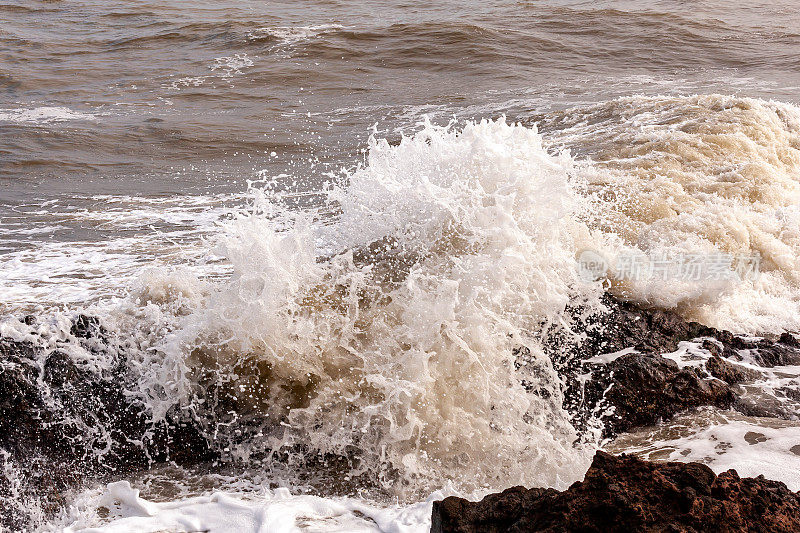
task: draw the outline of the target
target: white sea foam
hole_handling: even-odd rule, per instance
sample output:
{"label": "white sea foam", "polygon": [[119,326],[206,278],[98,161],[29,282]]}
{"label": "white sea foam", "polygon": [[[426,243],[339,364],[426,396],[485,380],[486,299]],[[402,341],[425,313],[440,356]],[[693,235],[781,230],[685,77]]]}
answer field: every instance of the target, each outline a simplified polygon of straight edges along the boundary
{"label": "white sea foam", "polygon": [[[15,309],[37,306],[51,307],[88,305],[102,298],[124,295],[131,284],[142,275],[143,269],[158,266],[183,266],[193,268],[198,275],[221,275],[227,270],[208,251],[203,239],[216,232],[216,224],[244,201],[241,195],[230,195],[153,198],[104,195],[72,198],[79,207],[72,205],[23,206],[13,218],[8,217],[0,228],[0,246],[9,246],[9,250],[0,256],[0,287],[4,295],[0,307]],[[64,238],[77,227],[94,229],[107,237],[95,240],[68,240]],[[55,233],[56,239],[47,238],[50,233]],[[59,221],[56,226],[49,221]]]}
{"label": "white sea foam", "polygon": [[628,97],[556,113],[546,119],[548,129],[553,128],[549,143],[574,147],[592,157],[581,164],[590,183],[587,191],[596,197],[594,224],[620,240],[619,248],[603,250],[610,262],[630,251],[676,255],[683,253],[760,255],[761,277],[753,282],[686,283],[673,280],[621,283],[611,288],[619,294],[636,301],[667,308],[676,308],[688,318],[738,332],[774,332],[800,329],[800,108],[791,104],[721,95],[701,95],[688,97]]}
{"label": "white sea foam", "polygon": [[[245,53],[231,55],[229,56],[219,57],[215,58],[215,63],[210,67],[212,71],[220,71],[223,78],[227,78],[235,75],[242,74],[243,69],[253,66],[254,64],[253,60]],[[197,78],[191,78],[193,84]],[[182,78],[182,80],[186,80],[188,78]],[[177,82],[180,83],[181,79]]]}
{"label": "white sea foam", "polygon": [[747,417],[735,412],[704,408],[698,412],[681,415],[654,428],[645,428],[622,436],[609,446],[609,451],[634,453],[646,459],[666,461],[698,461],[706,464],[717,473],[734,468],[741,477],[752,477],[760,475],[783,482],[793,491],[800,490],[800,431],[796,422],[767,418]]}
{"label": "white sea foam", "polygon": [[[143,499],[127,481],[110,483],[104,490],[86,492],[73,504],[72,517],[64,519],[69,524],[62,530],[66,533],[89,533],[181,531],[185,530],[224,533],[315,531],[351,533],[361,532],[408,533],[422,533],[430,530],[431,503],[450,494],[439,490],[424,501],[408,505],[380,504],[355,498],[326,498],[292,493],[284,488],[254,492],[216,492],[175,501],[157,503]],[[109,512],[101,519],[97,511],[102,508]]]}
{"label": "white sea foam", "polygon": [[169,83],[165,84],[164,87],[173,91],[179,91],[187,89],[196,88],[205,85],[213,85],[214,80],[217,79],[228,81],[235,76],[241,75],[250,67],[254,65],[254,58],[245,53],[236,53],[230,56],[223,56],[214,58],[214,63],[208,67],[213,74],[184,76],[172,79]]}
{"label": "white sea foam", "polygon": [[622,350],[616,352],[610,353],[606,353],[595,356],[591,358],[587,359],[587,362],[593,363],[608,364],[625,355],[638,352],[635,348],[629,347]]}
{"label": "white sea foam", "polygon": [[75,121],[96,121],[99,115],[76,111],[66,107],[52,106],[42,106],[44,107],[11,109],[0,109],[0,122],[43,124],[58,122]]}
{"label": "white sea foam", "polygon": [[[373,138],[367,165],[347,176],[347,185],[328,191],[339,213],[335,220],[319,223],[287,213],[270,201],[270,189],[256,191],[255,210],[226,224],[216,253],[228,259],[233,272],[229,280],[181,301],[182,315],[174,318],[173,333],[144,356],[139,390],[145,391],[157,417],[176,402],[189,402],[195,390],[191,377],[210,365],[222,373],[248,361],[256,361],[261,374],[240,378],[239,402],[258,405],[272,426],[266,436],[239,446],[234,453],[243,458],[262,452],[288,453],[299,446],[308,457],[326,454],[356,456],[363,470],[399,494],[429,490],[448,477],[466,489],[522,483],[563,487],[581,476],[592,450],[572,447],[576,436],[561,405],[560,379],[538,346],[536,333],[544,320],[557,320],[577,288],[576,243],[589,238],[587,229],[569,218],[581,204],[573,189],[570,158],[547,155],[535,130],[501,121],[469,124],[462,131],[430,125],[395,146]],[[583,297],[598,297],[601,286],[580,286]],[[151,301],[150,279],[138,295],[139,302]],[[531,351],[523,362],[513,349],[523,346]]]}
{"label": "white sea foam", "polygon": [[343,26],[336,24],[319,24],[321,25],[303,26],[293,26],[263,27],[251,31],[247,34],[249,40],[275,39],[284,44],[292,44],[314,38],[324,34],[334,32],[343,29]]}

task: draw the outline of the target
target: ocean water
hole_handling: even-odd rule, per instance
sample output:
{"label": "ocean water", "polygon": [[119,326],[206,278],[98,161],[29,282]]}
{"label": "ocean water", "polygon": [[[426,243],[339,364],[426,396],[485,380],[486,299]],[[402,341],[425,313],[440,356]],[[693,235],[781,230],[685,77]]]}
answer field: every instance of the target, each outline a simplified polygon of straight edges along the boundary
{"label": "ocean water", "polygon": [[[36,502],[3,502],[28,508],[42,530],[93,531],[426,531],[432,500],[451,493],[474,497],[516,484],[564,488],[583,475],[598,446],[659,459],[702,460],[718,471],[734,467],[744,475],[765,474],[800,489],[797,408],[788,402],[782,419],[706,410],[605,443],[593,435],[579,435],[562,407],[561,376],[541,347],[542,327],[556,325],[571,334],[566,305],[577,300],[598,311],[603,290],[642,304],[669,309],[706,324],[749,335],[800,331],[800,18],[794,2],[707,2],[443,1],[421,6],[395,1],[225,1],[209,5],[193,2],[0,2],[0,334],[52,343],[68,338],[69,318],[79,311],[99,316],[105,327],[131,341],[129,393],[143,402],[156,422],[175,406],[189,406],[214,424],[214,440],[226,468],[188,472],[167,466],[72,494],[59,517],[36,518]],[[697,279],[634,277],[604,283],[582,275],[579,258],[587,249],[618,271],[628,257],[758,257],[758,276]],[[203,387],[210,371],[227,380],[246,413],[221,413],[203,401]],[[800,368],[765,369],[753,392],[780,402],[775,389],[800,389]],[[348,468],[317,473],[315,457],[348,456]],[[684,365],[709,356],[699,346],[684,346],[673,357]],[[99,369],[109,362],[76,346],[69,355]],[[17,320],[28,312],[47,318],[30,327]]]}

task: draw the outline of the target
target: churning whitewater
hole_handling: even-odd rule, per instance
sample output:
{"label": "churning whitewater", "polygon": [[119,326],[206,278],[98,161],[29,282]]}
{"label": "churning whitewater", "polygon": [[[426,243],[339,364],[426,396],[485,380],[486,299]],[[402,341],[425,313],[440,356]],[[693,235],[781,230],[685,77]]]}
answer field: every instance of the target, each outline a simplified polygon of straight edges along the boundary
{"label": "churning whitewater", "polygon": [[[800,524],[800,11],[796,0],[442,0],[412,5],[397,0],[0,2],[0,531],[424,532],[468,519],[475,499],[516,486],[558,489],[566,502],[577,480],[610,478],[623,489],[631,514],[663,526],[723,524]],[[773,487],[794,514],[729,512],[735,501],[704,497],[715,474],[726,487]],[[624,473],[677,472],[680,508],[670,508],[656,477],[636,484]],[[585,506],[568,518],[603,528]],[[770,480],[733,480],[720,474],[735,468],[742,477],[764,475]],[[683,486],[684,472],[700,473],[701,488]],[[558,515],[554,490],[537,504]]]}
{"label": "churning whitewater", "polygon": [[[358,516],[389,525],[405,512],[409,530],[427,527],[430,494],[441,489],[467,495],[517,485],[564,488],[582,477],[601,438],[596,425],[580,435],[563,405],[563,379],[543,347],[543,331],[560,330],[565,339],[581,337],[566,307],[580,303],[587,314],[602,313],[604,290],[643,305],[671,309],[708,325],[744,332],[779,332],[800,329],[800,108],[786,103],[718,95],[676,97],[627,97],[550,114],[536,126],[496,119],[436,125],[427,120],[393,143],[373,133],[362,165],[331,176],[318,208],[288,210],[276,180],[252,182],[247,207],[227,212],[186,254],[196,258],[195,246],[208,252],[204,265],[219,269],[212,277],[191,266],[141,269],[127,296],[93,302],[84,312],[101,317],[103,327],[125,339],[125,394],[143,404],[152,424],[176,410],[191,413],[224,463],[240,469],[235,481],[221,475],[212,484],[231,493],[208,497],[190,489],[180,503],[159,504],[142,500],[126,481],[84,493],[58,519],[72,531],[128,516],[110,529],[169,527],[209,508],[203,527],[232,512],[248,526],[301,516],[340,516],[339,527],[364,527]],[[750,280],[726,277],[704,284],[653,279],[614,279],[617,260],[633,253],[650,257],[681,253],[759,255],[761,276]],[[68,311],[33,325],[10,319],[0,325],[2,336],[63,347],[80,364],[108,371],[117,360],[71,342]],[[307,473],[325,467],[342,486],[373,487],[396,506],[268,491],[255,503],[252,492],[237,492],[256,470],[296,491],[309,490],[322,496],[330,477],[315,485]],[[606,260],[609,271],[590,279],[583,275],[579,259],[587,249]],[[110,434],[93,434],[100,455]]]}
{"label": "churning whitewater", "polygon": [[371,140],[368,162],[328,191],[333,220],[284,211],[270,199],[269,188],[255,190],[253,209],[224,224],[214,252],[228,259],[232,272],[226,281],[206,284],[185,273],[149,273],[123,313],[117,315],[123,328],[152,328],[147,316],[170,330],[143,353],[136,387],[157,419],[175,405],[193,404],[209,371],[216,378],[248,368],[229,385],[248,413],[233,413],[222,432],[247,435],[230,453],[241,460],[288,452],[293,463],[329,454],[351,458],[352,477],[365,473],[403,497],[431,491],[448,478],[464,491],[523,482],[562,487],[575,480],[586,467],[590,451],[572,447],[577,437],[563,409],[558,376],[538,345],[537,331],[559,318],[571,298],[597,298],[599,287],[580,285],[575,250],[592,235],[577,219],[581,203],[570,157],[548,155],[536,130],[500,120],[469,124],[461,130],[430,125],[393,147],[383,140]]}
{"label": "churning whitewater", "polygon": [[[148,342],[137,383],[156,419],[174,405],[193,404],[206,373],[235,374],[237,368],[258,369],[229,384],[248,413],[234,413],[225,430],[249,435],[230,452],[237,459],[287,452],[303,458],[331,454],[352,458],[354,476],[367,472],[402,495],[434,490],[446,478],[465,491],[518,484],[563,487],[582,475],[592,451],[572,446],[577,437],[563,408],[558,375],[538,344],[544,327],[571,328],[563,311],[571,301],[584,301],[599,311],[602,283],[580,279],[576,257],[586,248],[614,258],[626,251],[761,253],[762,279],[740,285],[726,279],[700,292],[689,283],[678,287],[672,280],[636,282],[613,288],[628,298],[666,307],[679,306],[689,318],[704,318],[711,325],[754,331],[797,329],[800,235],[799,186],[800,146],[798,109],[792,106],[712,95],[679,99],[640,99],[635,113],[649,119],[632,141],[621,136],[632,129],[624,122],[614,141],[624,147],[597,163],[574,161],[567,152],[548,154],[536,129],[500,120],[445,127],[428,124],[395,145],[373,137],[365,164],[328,189],[327,217],[288,212],[272,199],[269,184],[253,190],[253,206],[222,226],[214,253],[229,260],[231,274],[226,281],[205,283],[184,272],[147,273],[129,305],[137,328],[150,327],[142,313],[168,325],[169,335]],[[655,151],[685,161],[677,165],[652,163]],[[606,103],[619,115],[631,113],[629,99]],[[584,115],[601,112],[594,108],[572,112],[575,123]],[[576,128],[562,131],[560,141],[583,133]],[[681,116],[682,122],[663,127],[669,116]]]}

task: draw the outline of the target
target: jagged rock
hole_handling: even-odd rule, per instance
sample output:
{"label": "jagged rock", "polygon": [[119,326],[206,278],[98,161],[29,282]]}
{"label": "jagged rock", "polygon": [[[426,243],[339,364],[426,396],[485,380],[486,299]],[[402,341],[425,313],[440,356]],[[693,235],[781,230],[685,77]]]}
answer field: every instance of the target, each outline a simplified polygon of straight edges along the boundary
{"label": "jagged rock", "polygon": [[760,373],[756,371],[731,362],[714,354],[705,364],[706,370],[713,376],[729,384],[735,384],[758,379],[760,377]]}
{"label": "jagged rock", "polygon": [[578,305],[570,306],[566,311],[575,324],[574,328],[581,332],[584,337],[578,343],[573,343],[559,335],[558,330],[549,331],[545,338],[545,346],[551,349],[551,355],[560,360],[559,354],[572,361],[582,361],[604,353],[613,353],[628,348],[633,348],[642,353],[668,353],[676,350],[679,342],[700,337],[714,337],[718,331],[698,323],[687,321],[675,313],[663,310],[645,308],[632,303],[619,300],[606,293],[601,300],[608,312],[589,312],[584,306]]}
{"label": "jagged rock", "polygon": [[[100,372],[77,365],[64,350],[56,348],[48,352],[30,342],[21,342],[0,336],[0,450],[6,463],[12,464],[23,479],[12,480],[0,476],[0,495],[11,490],[9,483],[21,483],[17,491],[37,491],[45,512],[55,511],[62,503],[60,499],[65,490],[84,480],[146,468],[153,463],[172,460],[182,464],[192,464],[213,459],[215,455],[193,420],[176,412],[170,413],[167,420],[156,424],[150,423],[145,407],[125,392],[124,354],[117,353],[117,364]],[[73,324],[71,333],[78,339],[87,339],[92,350],[103,349],[106,333],[95,318],[79,316]],[[18,510],[0,510],[0,524],[11,527],[18,522]]]}
{"label": "jagged rock", "polygon": [[[163,429],[149,424],[144,406],[125,393],[121,367],[101,374],[79,367],[64,351],[56,349],[48,354],[39,354],[33,345],[0,338],[0,354],[3,366],[0,372],[0,447],[8,451],[34,452],[71,461],[82,461],[100,469],[141,467],[153,462],[172,459],[170,442],[175,438],[174,432],[181,433],[182,447],[191,448],[192,457],[209,458],[206,440],[197,435],[193,437],[180,428],[187,428],[186,423],[176,415]],[[96,454],[97,448],[106,448],[102,454]]]}
{"label": "jagged rock", "polygon": [[[606,293],[603,298],[607,313],[591,313],[585,306],[575,305],[567,309],[575,328],[583,335],[577,341],[566,336],[557,327],[544,333],[544,347],[564,381],[564,408],[572,414],[574,424],[579,431],[586,430],[597,416],[604,423],[603,436],[610,437],[621,431],[667,419],[680,411],[704,405],[748,409],[752,402],[736,401],[736,390],[728,386],[757,379],[758,373],[730,362],[748,357],[765,366],[800,363],[800,342],[792,335],[758,338],[744,337],[686,320],[673,312],[642,307],[629,302],[623,302]],[[713,354],[707,365],[707,372],[725,382],[709,378],[692,369],[681,370],[671,361],[660,356],[676,351],[680,342],[695,340]],[[618,352],[631,347],[639,353],[621,356],[607,365],[593,364],[588,361],[601,355]]]}
{"label": "jagged rock", "polygon": [[587,383],[585,393],[589,402],[613,407],[602,417],[605,423],[604,436],[608,437],[635,427],[654,424],[661,419],[667,419],[679,412],[700,406],[709,405],[726,408],[733,404],[735,397],[730,387],[724,382],[714,379],[705,379],[694,369],[686,368],[682,369],[673,361],[657,355],[631,353],[616,359],[597,372],[595,377]]}
{"label": "jagged rock", "polygon": [[766,479],[762,476],[755,478],[740,478],[733,469],[716,476],[706,465],[698,463],[653,463],[627,455],[615,456],[598,451],[584,479],[561,492],[551,489],[514,487],[474,503],[454,496],[433,503],[431,533],[458,533],[543,532],[577,531],[590,532],[621,531],[680,531],[684,532],[717,531],[739,532],[756,531],[790,532],[800,530],[800,494],[791,492],[783,483]]}
{"label": "jagged rock", "polygon": [[608,312],[588,312],[584,305],[572,305],[565,310],[584,337],[577,343],[563,337],[557,328],[544,333],[545,347],[556,361],[562,365],[569,361],[582,361],[600,354],[617,352],[627,348],[633,348],[642,353],[669,353],[676,350],[679,342],[711,338],[718,340],[717,355],[733,359],[741,359],[740,351],[745,351],[763,366],[800,364],[800,340],[790,333],[785,333],[780,336],[766,336],[762,338],[746,337],[686,320],[673,311],[652,309],[629,302],[622,301],[606,293],[601,300]]}
{"label": "jagged rock", "polygon": [[70,331],[71,335],[77,338],[82,338],[86,339],[96,337],[102,337],[107,334],[105,330],[101,325],[99,319],[95,317],[79,314],[73,321]]}

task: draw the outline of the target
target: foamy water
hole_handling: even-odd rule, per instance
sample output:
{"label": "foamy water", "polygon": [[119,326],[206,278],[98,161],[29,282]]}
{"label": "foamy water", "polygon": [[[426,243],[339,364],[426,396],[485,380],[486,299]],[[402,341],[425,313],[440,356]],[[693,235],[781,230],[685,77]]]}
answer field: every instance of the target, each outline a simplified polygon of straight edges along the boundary
{"label": "foamy water", "polygon": [[[403,497],[434,489],[445,476],[465,490],[519,483],[567,486],[584,470],[591,452],[571,446],[576,436],[562,407],[558,376],[536,342],[541,320],[557,316],[578,292],[574,244],[586,230],[569,217],[580,201],[572,189],[568,158],[548,156],[535,129],[487,121],[459,130],[430,126],[394,147],[375,139],[366,165],[348,176],[346,185],[329,189],[337,214],[333,220],[312,221],[305,215],[289,215],[271,200],[268,189],[255,192],[254,211],[225,223],[212,253],[225,259],[231,274],[219,282],[202,281],[189,272],[149,271],[116,315],[120,328],[152,335],[148,315],[167,324],[169,335],[146,339],[150,350],[142,353],[138,389],[158,419],[174,404],[194,402],[198,377],[207,366],[219,374],[251,360],[265,369],[241,382],[235,394],[256,410],[268,427],[230,453],[240,459],[302,447],[298,462],[326,454],[355,455],[364,473]],[[514,348],[529,348],[523,374],[548,395],[532,394],[520,384]],[[598,285],[579,289],[586,298],[599,296]],[[519,470],[520,456],[529,467]]]}
{"label": "foamy water", "polygon": [[29,109],[0,109],[0,122],[15,123],[46,124],[55,122],[78,121],[93,121],[99,118],[92,114],[75,111],[65,107],[45,106]]}
{"label": "foamy water", "polygon": [[[420,533],[429,531],[432,502],[451,494],[446,491],[438,491],[424,501],[408,505],[380,504],[354,498],[323,498],[315,496],[293,494],[287,489],[216,492],[206,496],[187,497],[175,502],[152,502],[140,497],[139,491],[126,482],[110,483],[106,489],[83,494],[76,504],[76,514],[86,513],[64,529],[65,532],[127,532],[132,531],[151,532],[176,529],[204,530],[236,533],[253,531],[288,532],[300,529],[309,531],[374,532]],[[99,527],[83,527],[89,524],[98,525],[95,509],[101,507],[108,510],[107,525]]]}
{"label": "foamy water", "polygon": [[[663,460],[701,460],[717,471],[733,467],[743,475],[764,474],[798,489],[797,407],[788,392],[800,389],[797,367],[760,368],[743,353],[743,363],[761,376],[746,394],[773,407],[774,418],[705,410],[602,444],[594,434],[579,435],[562,406],[562,378],[539,344],[543,327],[573,333],[564,307],[579,301],[596,312],[604,289],[640,304],[676,310],[688,319],[750,335],[800,330],[800,128],[797,11],[791,3],[736,6],[700,1],[691,9],[659,3],[447,2],[410,11],[396,2],[264,6],[235,2],[193,7],[177,3],[112,6],[88,0],[67,5],[3,6],[0,127],[0,334],[66,350],[79,363],[102,369],[111,362],[71,340],[69,318],[80,311],[94,315],[126,345],[126,389],[156,421],[178,406],[196,412],[227,473],[154,470],[71,493],[60,515],[44,517],[36,503],[10,498],[48,529],[72,531],[426,531],[432,500],[451,493],[474,497],[517,484],[563,488],[582,477],[597,446]],[[759,275],[741,279],[724,266],[713,279],[613,278],[629,257],[758,257]],[[711,355],[695,343],[685,343],[669,358],[696,367]],[[604,261],[597,280],[583,275],[579,259],[587,250]],[[8,454],[0,452],[9,479],[25,481]],[[213,398],[220,390],[238,406],[233,412]],[[42,319],[30,326],[16,320],[31,311]],[[346,458],[322,470],[320,457]]]}
{"label": "foamy water", "polygon": [[[564,306],[578,298],[591,303],[602,291],[602,283],[581,280],[575,256],[587,246],[608,253],[637,245],[615,226],[618,202],[604,200],[591,180],[606,170],[595,163],[577,162],[566,154],[549,155],[535,129],[498,120],[445,128],[429,125],[395,145],[372,139],[367,162],[329,189],[327,210],[337,214],[316,220],[284,210],[269,187],[252,189],[251,208],[220,222],[211,255],[222,258],[229,273],[217,281],[202,280],[190,270],[152,269],[138,279],[130,298],[101,306],[112,325],[137,333],[149,350],[139,353],[137,389],[157,420],[173,405],[197,402],[203,368],[212,367],[218,376],[248,361],[267,363],[265,372],[237,378],[235,393],[252,411],[245,422],[233,416],[224,431],[253,433],[233,447],[217,434],[227,457],[245,464],[276,452],[293,450],[295,466],[322,454],[355,455],[361,467],[348,475],[366,475],[407,504],[434,491],[444,481],[464,495],[519,484],[562,488],[580,478],[597,443],[574,448],[575,433],[562,407],[558,376],[536,343],[541,322],[562,320]],[[236,492],[160,505],[138,500],[125,486],[115,484],[96,498],[121,498],[117,515],[129,517],[108,527],[165,528],[199,512],[196,527],[213,527],[219,513],[236,513],[245,528],[255,528],[274,513],[344,521],[330,528],[378,527],[351,521],[352,502],[327,503],[312,513],[314,496],[279,496]],[[716,461],[706,458],[718,431],[743,440],[748,427],[731,421],[666,444],[649,436],[646,445],[621,447],[639,452],[673,446],[671,458],[704,460],[720,470],[736,463],[749,474],[761,469],[791,484],[796,481],[780,472],[798,459],[784,444],[792,439],[793,422],[780,423],[763,451],[773,458],[744,464],[741,447],[724,448]],[[747,315],[752,322],[767,321],[780,329],[796,294],[790,276],[775,283],[766,271],[756,283],[784,299],[777,312]],[[732,295],[728,285],[711,284],[711,289],[678,294],[692,303],[723,302]],[[709,354],[686,344],[673,357],[682,365],[704,360]],[[665,232],[664,247],[699,245],[686,239],[687,232]],[[625,286],[628,295],[646,301],[653,286]],[[531,350],[520,370],[514,348],[522,346]],[[768,383],[796,379],[777,369]],[[763,206],[757,205],[752,224],[764,220]],[[695,198],[716,201],[715,194],[703,190]],[[716,321],[731,320],[720,305]],[[535,387],[522,387],[520,371]],[[783,244],[795,247],[791,232]],[[614,190],[624,191],[627,175]],[[424,520],[409,529],[426,527]]]}
{"label": "foamy water", "polygon": [[[796,251],[800,246],[800,108],[780,102],[718,95],[682,97],[631,97],[558,113],[547,119],[548,126],[558,126],[558,132],[551,141],[555,145],[590,146],[589,193],[600,196],[598,224],[607,226],[624,244],[651,255],[685,253],[759,255],[761,276],[755,283],[719,284],[681,284],[672,279],[628,287],[615,287],[616,292],[644,303],[681,310],[688,318],[737,332],[776,332],[799,329],[800,265]],[[605,252],[612,264],[620,252]]]}
{"label": "foamy water", "polygon": [[620,438],[609,449],[613,452],[634,453],[645,459],[664,461],[697,461],[706,464],[717,473],[733,469],[742,477],[755,477],[759,475],[784,482],[791,491],[800,490],[800,477],[797,470],[800,465],[800,449],[797,444],[800,433],[796,422],[770,418],[749,417],[733,412],[722,412],[707,407],[696,414],[679,416],[669,422],[646,430],[639,430]]}

